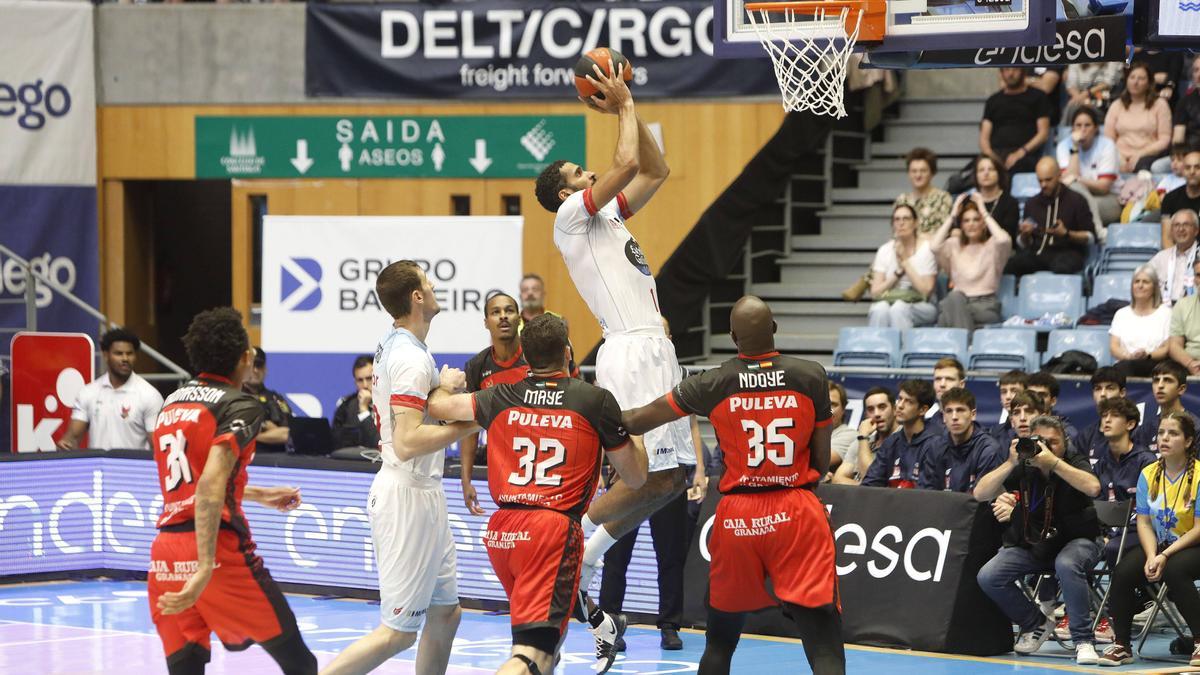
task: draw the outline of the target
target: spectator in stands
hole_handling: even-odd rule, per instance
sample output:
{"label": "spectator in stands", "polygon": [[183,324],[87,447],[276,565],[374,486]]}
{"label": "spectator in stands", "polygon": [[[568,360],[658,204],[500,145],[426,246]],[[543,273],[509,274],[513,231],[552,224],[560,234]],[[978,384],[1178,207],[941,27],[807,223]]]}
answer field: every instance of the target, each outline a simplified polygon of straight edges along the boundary
{"label": "spectator in stands", "polygon": [[1030,88],[1040,90],[1046,95],[1050,108],[1050,116],[1051,126],[1058,124],[1062,117],[1062,104],[1065,98],[1065,93],[1063,83],[1066,69],[1065,65],[1054,67],[1036,67],[1029,69],[1026,80]]}
{"label": "spectator in stands", "polygon": [[107,372],[82,388],[74,401],[67,430],[56,444],[59,450],[80,450],[83,436],[88,435],[88,448],[107,449],[153,449],[152,434],[158,414],[163,404],[163,397],[150,383],[136,373],[133,368],[141,343],[135,334],[123,328],[114,328],[101,335],[101,351]]}
{"label": "spectator in stands", "polygon": [[[1200,375],[1200,295],[1194,293],[1182,298],[1173,305],[1169,335],[1169,357],[1185,368],[1187,374]],[[1193,281],[1200,277],[1200,259],[1192,263]]]}
{"label": "spectator in stands", "polygon": [[373,364],[373,355],[361,355],[354,360],[352,370],[356,391],[339,400],[333,419],[333,432],[335,448],[354,447],[377,448],[379,440],[379,433],[374,420],[372,404]]}
{"label": "spectator in stands", "polygon": [[1158,97],[1149,69],[1144,62],[1134,62],[1126,71],[1124,92],[1110,107],[1104,121],[1104,134],[1114,141],[1118,151],[1120,171],[1127,173],[1145,169],[1149,171],[1155,160],[1166,155],[1171,142],[1171,110],[1167,101]]}
{"label": "spectator in stands", "polygon": [[1046,156],[1037,163],[1037,177],[1042,190],[1026,202],[1025,217],[1019,225],[1018,249],[1006,266],[1005,273],[1020,276],[1041,271],[1049,271],[1060,274],[1076,274],[1082,271],[1086,260],[1088,243],[1095,237],[1094,219],[1086,201],[1081,195],[1062,186],[1060,179],[1060,169],[1055,159]]}
{"label": "spectator in stands", "polygon": [[256,438],[258,451],[268,452],[291,451],[290,424],[292,413],[289,405],[281,394],[266,387],[265,382],[267,371],[267,356],[261,348],[256,346],[252,370],[243,385],[243,391],[255,397],[264,408],[264,419],[260,432]]}
{"label": "spectator in stands", "polygon": [[876,327],[890,327],[903,329],[932,324],[937,317],[937,308],[927,300],[934,287],[937,270],[936,260],[927,242],[917,238],[917,212],[909,205],[900,205],[893,208],[892,224],[894,237],[878,249],[872,265],[871,295],[876,301],[871,305],[868,315],[869,325]]}
{"label": "spectator in stands", "polygon": [[1074,64],[1067,67],[1066,74],[1067,104],[1063,120],[1072,120],[1076,109],[1087,106],[1102,112],[1108,105],[1113,91],[1119,86],[1122,75],[1122,64],[1118,62]]}
{"label": "spectator in stands", "polygon": [[1001,416],[1001,421],[988,429],[988,434],[1000,443],[1002,448],[1006,448],[1009,442],[1015,435],[1011,411],[1011,404],[1018,393],[1025,392],[1028,376],[1023,370],[1011,370],[999,376],[997,384],[999,389]]}
{"label": "spectator in stands", "polygon": [[[930,244],[941,263],[941,267],[948,272],[952,289],[939,303],[938,324],[943,327],[962,328],[972,331],[979,325],[1001,322],[1001,304],[997,296],[1001,275],[1012,251],[1012,241],[1009,235],[987,212],[983,196],[976,192],[968,196],[965,192],[957,198],[953,210],[933,235]],[[959,236],[949,236],[957,221]]]}
{"label": "spectator in stands", "polygon": [[979,142],[981,154],[991,156],[1011,173],[1033,171],[1041,149],[1049,137],[1051,106],[1044,92],[1027,86],[1025,68],[1000,68],[1000,75],[1003,86],[1001,90],[990,97],[985,104]]}
{"label": "spectator in stands", "polygon": [[1160,363],[1155,367],[1151,377],[1152,392],[1155,400],[1155,406],[1146,405],[1142,423],[1133,433],[1132,437],[1135,442],[1157,452],[1157,430],[1161,419],[1172,413],[1187,414],[1197,421],[1194,415],[1185,409],[1182,399],[1187,390],[1187,372],[1176,362],[1167,360]]}
{"label": "spectator in stands", "polygon": [[1185,181],[1184,185],[1169,192],[1162,198],[1161,211],[1164,244],[1164,248],[1170,246],[1173,239],[1171,227],[1172,219],[1177,212],[1187,209],[1200,214],[1200,150],[1190,149],[1184,157],[1183,169]]}
{"label": "spectator in stands", "polygon": [[966,369],[960,361],[953,357],[944,357],[936,361],[933,367],[933,383],[934,403],[925,415],[926,426],[930,428],[937,434],[941,435],[945,429],[944,421],[940,409],[939,401],[943,395],[953,388],[965,387],[966,379]]}
{"label": "spectator in stands", "polygon": [[1108,223],[1120,222],[1122,207],[1113,189],[1118,173],[1118,153],[1113,141],[1099,133],[1100,116],[1093,108],[1084,106],[1075,110],[1071,122],[1071,135],[1059,142],[1056,152],[1057,160],[1062,169],[1062,182],[1086,198],[1093,215],[1096,232],[1102,235]]}
{"label": "spectator in stands", "polygon": [[1159,281],[1153,265],[1143,264],[1135,271],[1131,284],[1132,303],[1116,311],[1109,330],[1111,355],[1115,361],[1114,366],[1128,377],[1148,377],[1156,364],[1168,357],[1171,308],[1163,302]]}
{"label": "spectator in stands", "polygon": [[[1095,565],[1101,552],[1098,541],[1101,531],[1092,501],[1100,492],[1100,483],[1090,469],[1088,459],[1070,447],[1061,422],[1056,417],[1040,416],[1032,422],[1032,431],[1038,438],[1035,455],[1027,460],[1018,455],[1016,438],[1009,446],[1006,461],[980,480],[973,494],[978,501],[997,500],[993,507],[998,521],[1011,523],[1004,534],[1004,547],[978,573],[979,586],[1020,629],[1014,648],[1018,654],[1033,654],[1051,637],[1056,624],[1013,582],[1029,574],[1053,572],[1062,588],[1078,665],[1097,664],[1091,620],[1091,605],[1087,574]],[[1018,502],[1012,494],[1022,494]]]}
{"label": "spectator in stands", "polygon": [[1186,94],[1181,97],[1174,110],[1173,120],[1172,141],[1177,144],[1185,143],[1195,147],[1200,147],[1200,86],[1200,59],[1194,59],[1191,68],[1192,84]]}
{"label": "spectator in stands", "polygon": [[844,461],[835,474],[833,482],[838,484],[857,485],[874,461],[877,452],[884,441],[897,430],[896,415],[893,393],[885,387],[875,387],[867,391],[863,399],[864,409],[864,417],[858,428],[856,462]]}
{"label": "spectator in stands", "polygon": [[1038,372],[1030,375],[1026,386],[1027,390],[1036,393],[1042,397],[1049,415],[1059,418],[1062,422],[1069,442],[1075,447],[1079,448],[1079,433],[1067,417],[1059,412],[1056,407],[1060,390],[1060,384],[1054,375],[1044,372]]}
{"label": "spectator in stands", "polygon": [[984,201],[984,212],[988,214],[1013,238],[1017,237],[1020,212],[1020,204],[1005,190],[1008,183],[1007,173],[1003,166],[990,156],[980,155],[975,160],[973,173],[977,192],[981,195]]}
{"label": "spectator in stands", "polygon": [[[1106,400],[1125,397],[1127,380],[1125,374],[1112,366],[1104,366],[1097,369],[1090,379],[1093,399],[1098,413],[1098,421],[1103,417],[1100,412],[1101,404]],[[1101,429],[1100,420],[1095,423],[1080,430],[1077,449],[1094,462],[1103,454],[1109,450]]]}
{"label": "spectator in stands", "polygon": [[522,279],[519,288],[519,292],[521,303],[521,314],[518,326],[518,335],[526,322],[542,314],[548,314],[562,319],[561,315],[547,309],[545,301],[546,297],[544,282],[540,275],[528,272]]}
{"label": "spectator in stands", "polygon": [[1196,259],[1197,247],[1197,237],[1200,232],[1200,222],[1195,211],[1185,208],[1175,212],[1169,219],[1169,231],[1174,244],[1155,254],[1148,263],[1159,282],[1159,292],[1163,305],[1169,307],[1182,298],[1195,292],[1195,280],[1191,270]]}
{"label": "spectator in stands", "polygon": [[[1200,487],[1200,471],[1195,455],[1196,426],[1191,418],[1183,415],[1172,415],[1163,418],[1158,433],[1161,458],[1146,468],[1139,477],[1136,492],[1137,531],[1141,546],[1131,547],[1113,573],[1110,591],[1110,609],[1115,636],[1114,642],[1102,655],[1101,665],[1123,665],[1133,662],[1131,633],[1134,614],[1137,610],[1136,593],[1146,582],[1163,582],[1194,637],[1200,634],[1200,596],[1194,584],[1200,574],[1200,550],[1195,545],[1197,537],[1191,534],[1196,528],[1197,492]],[[1190,662],[1200,666],[1200,642],[1195,642]]]}
{"label": "spectator in stands", "polygon": [[944,422],[946,443],[944,451],[941,455],[931,452],[926,455],[927,460],[922,466],[920,480],[922,487],[968,493],[973,492],[977,479],[987,474],[1003,463],[1006,457],[999,444],[976,423],[976,398],[970,391],[962,387],[956,387],[946,392],[939,401]]}
{"label": "spectator in stands", "polygon": [[[1192,146],[1184,143],[1172,143],[1169,159],[1169,172],[1162,172],[1163,174],[1155,186],[1159,199],[1158,208],[1161,209],[1161,200],[1166,194],[1186,185],[1185,168],[1185,158]],[[1164,247],[1169,246],[1170,240],[1164,241]]]}
{"label": "spectator in stands", "polygon": [[1049,409],[1041,395],[1037,393],[1026,390],[1015,395],[1010,402],[1008,419],[1010,423],[1008,432],[1003,434],[991,434],[1000,445],[1002,452],[1014,438],[1025,438],[1032,434],[1031,425],[1033,419],[1040,416],[1049,414]]}
{"label": "spectator in stands", "polygon": [[837,382],[829,380],[829,389],[831,412],[835,425],[831,433],[831,452],[830,471],[834,473],[843,461],[857,462],[857,431],[846,423],[845,416],[847,397],[845,388]]}
{"label": "spectator in stands", "polygon": [[925,237],[934,231],[950,213],[952,198],[949,193],[934,186],[932,182],[937,172],[937,156],[928,148],[916,147],[908,153],[905,160],[908,177],[913,189],[896,197],[893,206],[908,205],[916,212],[918,220],[917,224],[918,236]]}
{"label": "spectator in stands", "polygon": [[943,434],[937,434],[925,425],[925,415],[935,402],[933,388],[927,380],[905,380],[900,384],[895,407],[896,422],[900,427],[900,432],[890,435],[880,447],[861,482],[862,486],[905,488],[942,489],[943,475],[923,476],[921,471],[924,463],[932,456],[939,456],[945,453],[947,440]]}

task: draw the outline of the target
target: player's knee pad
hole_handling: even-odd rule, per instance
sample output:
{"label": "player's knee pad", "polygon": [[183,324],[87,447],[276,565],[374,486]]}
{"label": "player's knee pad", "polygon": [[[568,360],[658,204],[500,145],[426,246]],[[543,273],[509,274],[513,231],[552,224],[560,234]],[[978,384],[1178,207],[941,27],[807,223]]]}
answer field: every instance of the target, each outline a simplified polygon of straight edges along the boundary
{"label": "player's knee pad", "polygon": [[520,654],[514,654],[511,658],[519,661],[525,665],[531,675],[541,675],[540,669],[534,661],[527,656]]}
{"label": "player's knee pad", "polygon": [[556,654],[561,635],[557,629],[550,627],[542,627],[517,631],[513,631],[513,645],[533,648],[550,655]]}
{"label": "player's knee pad", "polygon": [[189,643],[169,657],[167,663],[169,675],[204,675],[206,665],[210,660],[210,650],[193,643]]}
{"label": "player's knee pad", "polygon": [[298,630],[284,640],[272,643],[269,647],[263,644],[265,649],[275,661],[285,675],[316,675],[318,671],[318,664],[314,654],[309,650]]}

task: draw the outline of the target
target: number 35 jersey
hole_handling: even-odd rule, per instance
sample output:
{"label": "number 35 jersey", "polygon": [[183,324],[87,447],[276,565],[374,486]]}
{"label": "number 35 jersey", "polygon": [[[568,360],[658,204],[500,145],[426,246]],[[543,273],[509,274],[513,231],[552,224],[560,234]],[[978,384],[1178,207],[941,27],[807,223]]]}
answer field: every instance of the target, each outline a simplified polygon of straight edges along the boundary
{"label": "number 35 jersey", "polygon": [[818,363],[772,353],[759,356],[739,356],[725,362],[717,368],[685,379],[668,395],[668,401],[680,415],[693,414],[707,416],[713,425],[726,467],[719,486],[721,493],[775,487],[798,487],[818,482],[821,477],[810,465],[810,441],[814,429],[832,423],[826,373]]}
{"label": "number 35 jersey", "polygon": [[561,376],[551,378],[530,376],[514,384],[502,384],[472,395],[476,421],[487,432],[488,478],[492,500],[501,507],[514,505],[546,508],[580,518],[593,496],[601,462],[601,450],[610,451],[620,449],[628,443],[629,437],[622,425],[620,408],[612,394],[578,379]]}
{"label": "number 35 jersey", "polygon": [[234,387],[229,379],[204,373],[171,393],[158,415],[153,435],[153,449],[165,506],[156,526],[181,525],[194,519],[195,486],[203,472],[212,446],[226,443],[235,454],[235,462],[226,490],[221,519],[240,533],[250,534],[241,506],[247,479],[246,467],[254,457],[255,441],[264,417],[264,409],[256,399]]}

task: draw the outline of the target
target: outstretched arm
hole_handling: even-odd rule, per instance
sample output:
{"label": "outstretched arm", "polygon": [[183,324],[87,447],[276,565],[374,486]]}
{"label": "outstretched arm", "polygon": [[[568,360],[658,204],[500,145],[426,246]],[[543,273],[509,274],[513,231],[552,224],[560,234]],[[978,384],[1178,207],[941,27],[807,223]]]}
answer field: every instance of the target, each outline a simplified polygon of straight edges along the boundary
{"label": "outstretched arm", "polygon": [[647,203],[669,176],[670,170],[658,145],[645,122],[638,116],[638,155],[639,171],[637,175],[624,190],[627,208],[630,214],[637,212]]}
{"label": "outstretched arm", "polygon": [[595,66],[596,78],[587,78],[604,95],[603,99],[592,97],[583,101],[593,110],[618,115],[618,138],[612,166],[609,170],[598,176],[595,183],[591,188],[592,202],[599,208],[613,200],[639,175],[639,126],[632,97],[622,77],[623,67],[614,68],[610,61],[611,76],[604,75],[599,66]]}
{"label": "outstretched arm", "polygon": [[685,414],[673,406],[668,399],[668,395],[664,395],[647,405],[635,409],[622,411],[623,426],[630,435],[640,436],[651,430],[684,416]]}

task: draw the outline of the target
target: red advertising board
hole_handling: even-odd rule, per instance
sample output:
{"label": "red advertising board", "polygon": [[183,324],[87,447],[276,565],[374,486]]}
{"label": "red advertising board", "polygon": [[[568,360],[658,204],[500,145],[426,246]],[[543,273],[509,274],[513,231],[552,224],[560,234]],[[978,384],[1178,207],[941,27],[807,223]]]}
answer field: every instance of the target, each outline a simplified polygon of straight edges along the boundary
{"label": "red advertising board", "polygon": [[94,343],[87,334],[23,332],[13,337],[11,344],[12,372],[11,420],[12,424],[11,452],[31,452],[54,451],[56,443],[66,431],[74,403],[79,391],[94,378]]}

